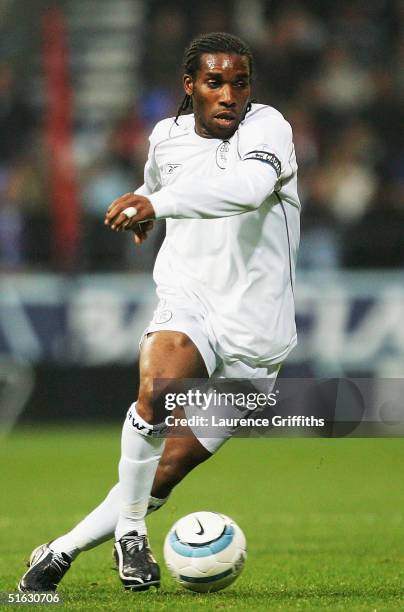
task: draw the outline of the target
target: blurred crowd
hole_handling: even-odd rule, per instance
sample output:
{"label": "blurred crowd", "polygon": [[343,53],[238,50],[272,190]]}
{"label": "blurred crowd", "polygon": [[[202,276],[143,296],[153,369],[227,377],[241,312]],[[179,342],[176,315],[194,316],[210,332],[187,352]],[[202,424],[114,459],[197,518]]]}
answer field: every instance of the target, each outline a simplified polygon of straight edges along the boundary
{"label": "blurred crowd", "polygon": [[[77,167],[81,221],[75,261],[71,263],[73,270],[150,270],[164,234],[164,224],[159,222],[149,242],[139,249],[133,247],[129,236],[115,235],[103,228],[102,221],[106,208],[113,199],[141,184],[150,130],[158,119],[175,114],[182,97],[181,83],[183,51],[194,35],[209,31],[229,31],[240,35],[251,45],[256,59],[254,99],[277,107],[292,124],[299,168],[300,194],[302,205],[302,236],[299,265],[303,269],[368,268],[399,268],[404,266],[404,158],[401,135],[404,81],[402,66],[404,54],[404,4],[399,0],[343,0],[339,2],[308,0],[287,3],[269,0],[230,1],[194,3],[151,0],[146,3],[144,42],[140,67],[141,95],[135,95],[127,111],[102,134],[102,144],[95,155],[78,155]],[[57,251],[52,244],[52,220],[48,180],[48,163],[43,131],[45,106],[33,105],[18,81],[18,69],[0,48],[0,269],[14,271],[32,269],[54,270],[61,267]],[[81,121],[75,124],[75,137],[84,150],[90,127]]]}

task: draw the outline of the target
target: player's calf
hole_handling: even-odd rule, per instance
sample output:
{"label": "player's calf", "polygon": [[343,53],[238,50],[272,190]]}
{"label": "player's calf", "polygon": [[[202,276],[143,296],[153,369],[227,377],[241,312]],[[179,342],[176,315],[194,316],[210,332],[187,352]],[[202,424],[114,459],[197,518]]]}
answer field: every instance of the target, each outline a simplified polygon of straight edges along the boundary
{"label": "player's calf", "polygon": [[186,437],[178,438],[169,436],[166,440],[164,452],[160,459],[154,479],[152,490],[152,495],[160,500],[167,499],[173,488],[183,480],[189,472],[212,456],[210,452],[202,446],[189,429],[189,433]]}

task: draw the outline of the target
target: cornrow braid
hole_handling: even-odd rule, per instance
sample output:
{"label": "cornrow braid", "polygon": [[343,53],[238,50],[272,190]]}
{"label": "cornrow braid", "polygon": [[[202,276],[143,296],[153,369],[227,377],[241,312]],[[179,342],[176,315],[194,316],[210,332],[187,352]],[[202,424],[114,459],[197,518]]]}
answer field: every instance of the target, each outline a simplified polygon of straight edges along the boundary
{"label": "cornrow braid", "polygon": [[[184,55],[183,64],[184,73],[189,75],[194,79],[200,66],[200,58],[203,53],[224,53],[242,55],[247,57],[249,62],[250,74],[252,75],[254,71],[254,62],[252,53],[248,45],[235,35],[223,32],[217,32],[215,33],[203,34],[194,39],[186,50]],[[192,107],[192,101],[191,96],[185,95],[177,111],[175,121],[178,125],[178,119],[181,114]],[[251,107],[251,103],[249,103],[246,110],[247,113]]]}

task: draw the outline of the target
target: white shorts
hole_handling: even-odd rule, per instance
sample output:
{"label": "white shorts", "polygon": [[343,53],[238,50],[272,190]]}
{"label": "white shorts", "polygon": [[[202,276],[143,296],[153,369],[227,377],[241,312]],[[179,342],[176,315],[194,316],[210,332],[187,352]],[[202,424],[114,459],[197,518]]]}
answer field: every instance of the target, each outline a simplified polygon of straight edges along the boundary
{"label": "white shorts", "polygon": [[[158,331],[175,331],[180,332],[188,336],[196,346],[202,357],[211,380],[223,378],[260,379],[267,379],[268,383],[266,387],[267,392],[271,392],[275,384],[281,365],[277,364],[266,367],[253,367],[241,361],[220,356],[213,348],[214,342],[209,338],[209,334],[202,309],[195,302],[176,296],[171,295],[160,300],[152,319],[142,336],[141,343],[147,334]],[[194,433],[200,443],[212,454],[218,450],[234,433],[235,429],[222,430],[214,438],[204,437],[201,430],[192,427]],[[189,411],[185,410],[187,417]]]}

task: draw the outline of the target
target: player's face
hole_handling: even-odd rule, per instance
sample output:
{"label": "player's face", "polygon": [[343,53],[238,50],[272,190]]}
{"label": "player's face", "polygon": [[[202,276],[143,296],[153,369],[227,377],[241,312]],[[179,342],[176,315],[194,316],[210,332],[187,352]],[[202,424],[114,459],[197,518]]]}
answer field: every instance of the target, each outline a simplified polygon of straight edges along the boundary
{"label": "player's face", "polygon": [[220,53],[205,53],[200,56],[200,67],[194,80],[188,75],[184,75],[184,88],[186,93],[192,97],[195,120],[195,129],[198,135],[209,138],[227,139],[231,137],[244,117],[251,93],[249,58],[243,55]]}

